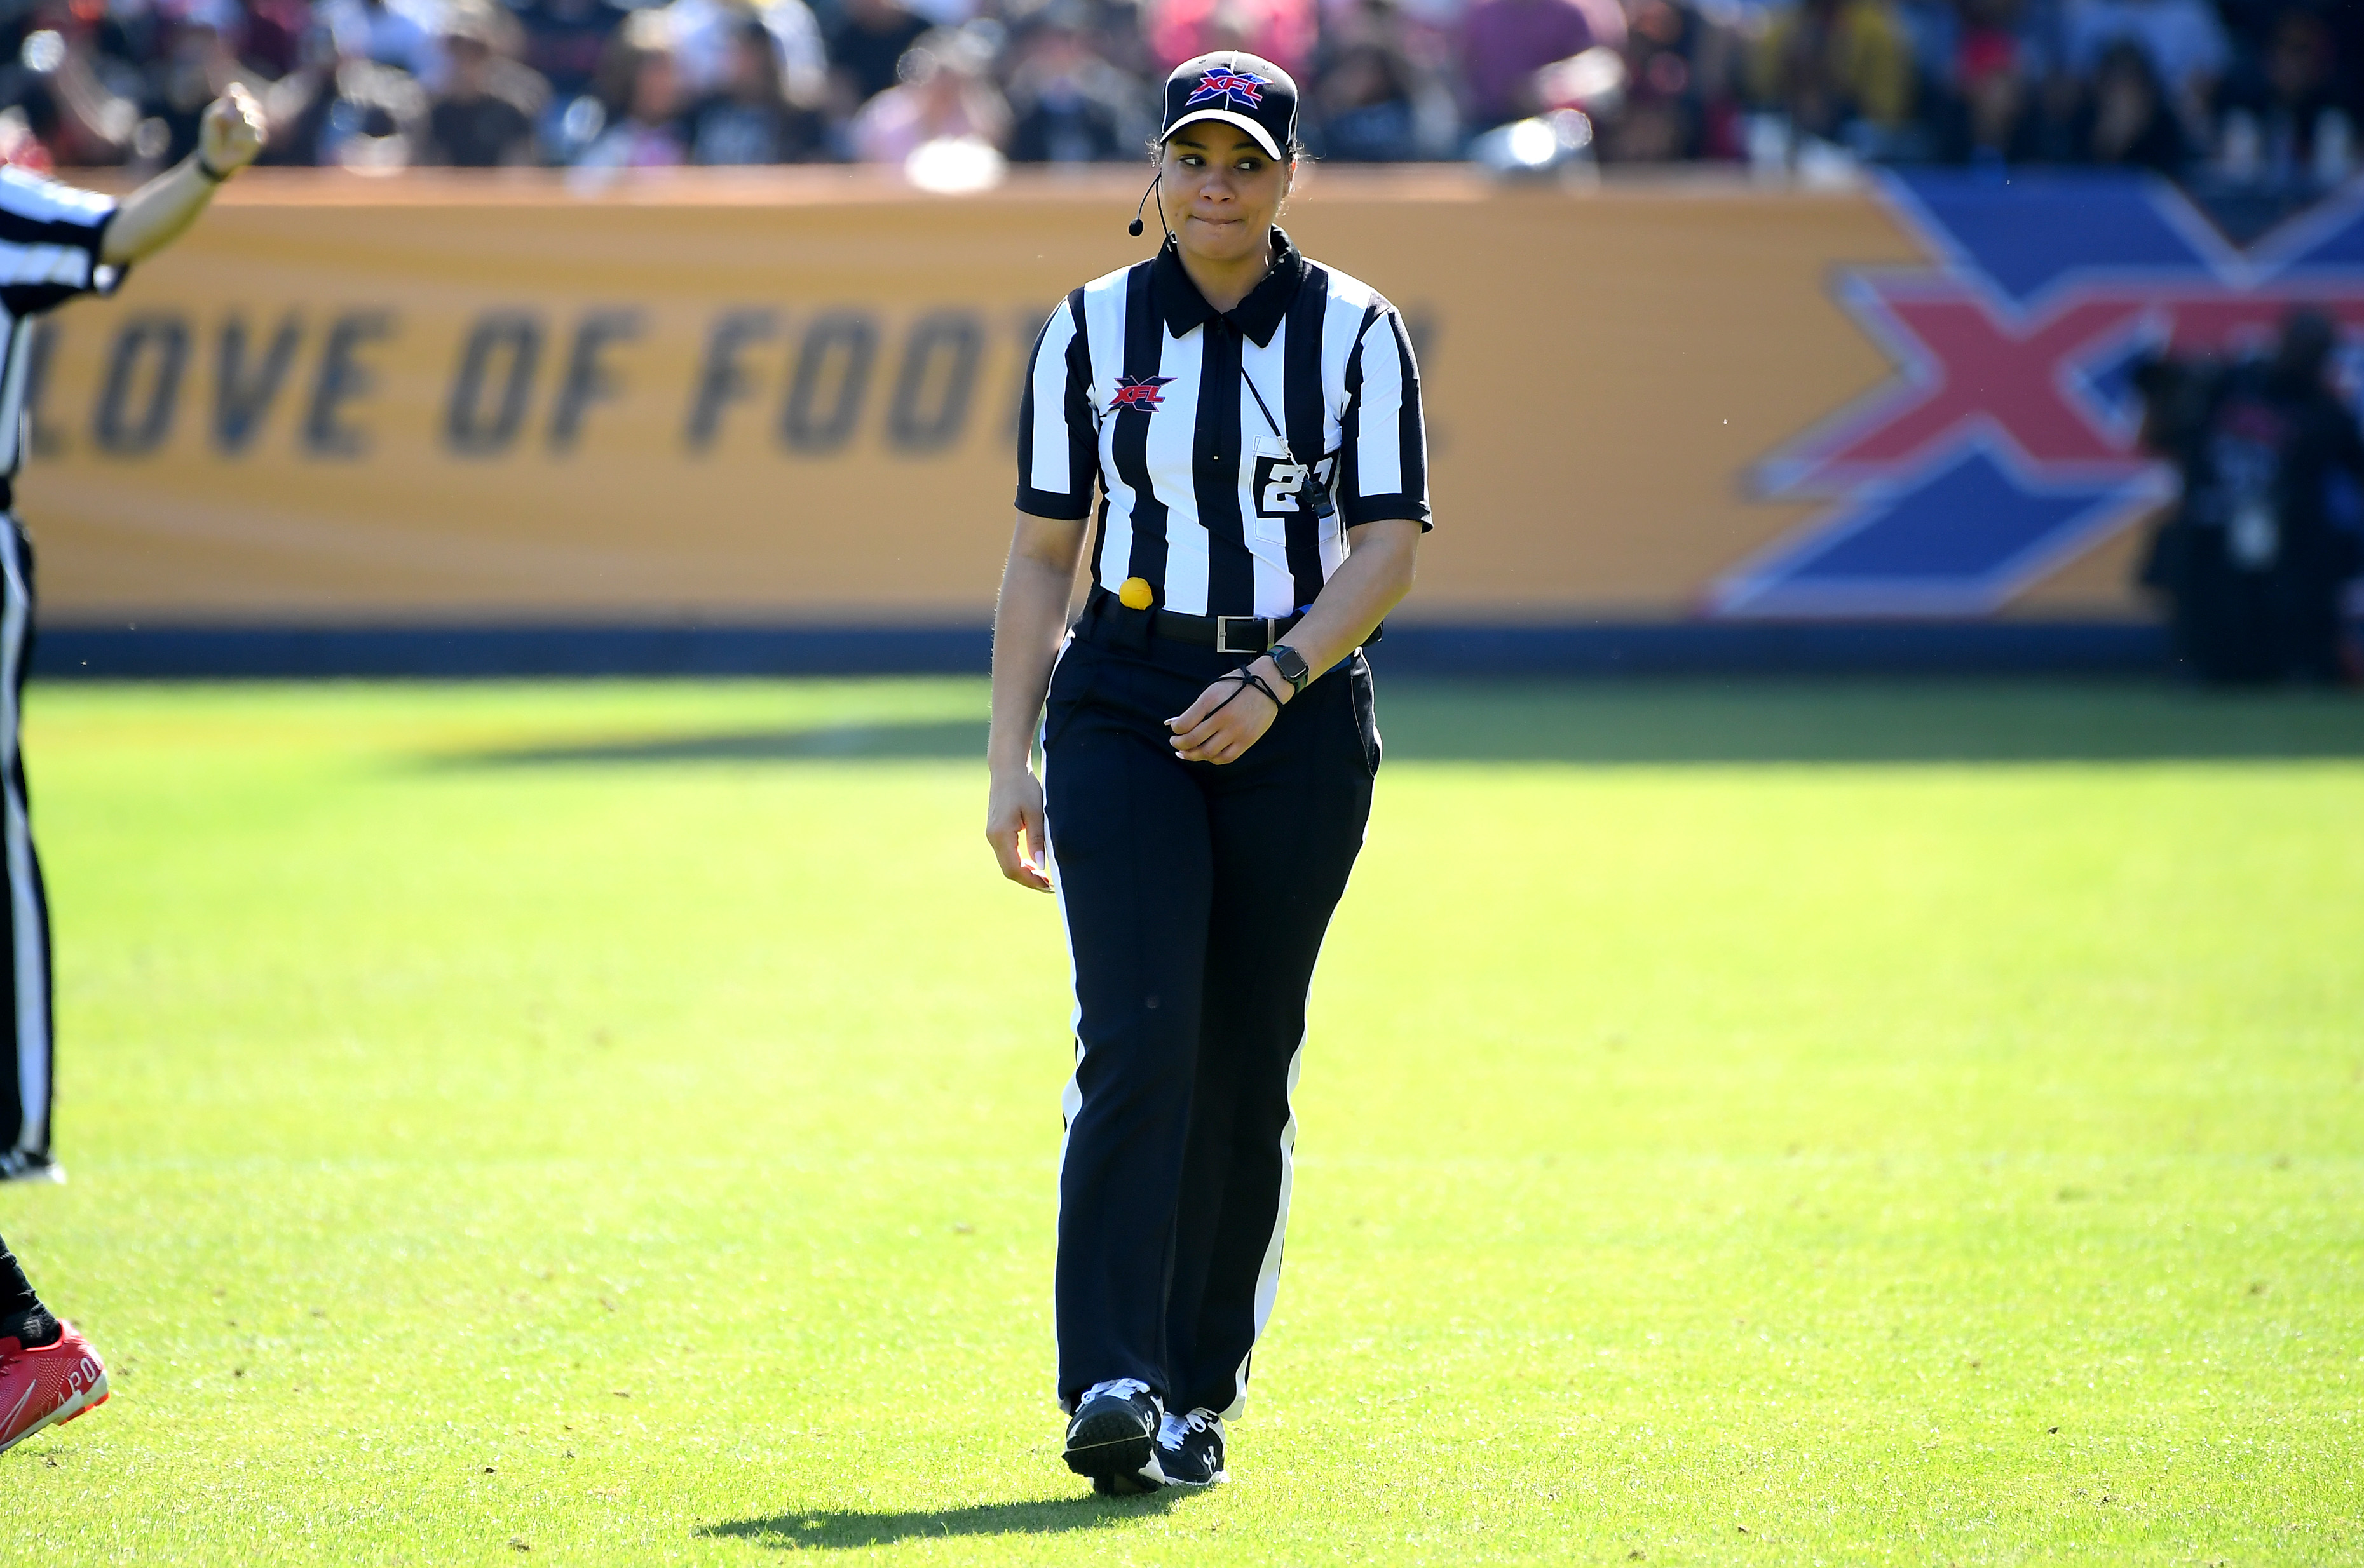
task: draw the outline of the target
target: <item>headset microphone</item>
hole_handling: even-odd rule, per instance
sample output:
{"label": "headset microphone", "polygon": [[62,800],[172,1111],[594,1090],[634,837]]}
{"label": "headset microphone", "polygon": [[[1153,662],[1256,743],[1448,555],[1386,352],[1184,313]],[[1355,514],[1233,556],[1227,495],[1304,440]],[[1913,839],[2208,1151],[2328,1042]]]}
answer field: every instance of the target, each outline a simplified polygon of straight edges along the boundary
{"label": "headset microphone", "polygon": [[1142,215],[1152,192],[1158,190],[1162,182],[1162,171],[1153,178],[1137,206],[1136,217],[1130,224],[1128,231],[1131,236],[1138,238],[1143,234],[1144,226]]}

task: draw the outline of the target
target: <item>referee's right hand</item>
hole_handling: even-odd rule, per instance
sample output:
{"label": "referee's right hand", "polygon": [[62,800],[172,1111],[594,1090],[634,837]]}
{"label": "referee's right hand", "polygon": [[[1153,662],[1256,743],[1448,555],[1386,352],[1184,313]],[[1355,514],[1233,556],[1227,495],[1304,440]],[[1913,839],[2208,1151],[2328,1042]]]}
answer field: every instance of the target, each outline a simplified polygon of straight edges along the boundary
{"label": "referee's right hand", "polygon": [[1029,769],[1008,773],[995,773],[990,785],[987,835],[1006,878],[1035,891],[1051,892],[1045,849],[1043,793],[1040,782]]}
{"label": "referee's right hand", "polygon": [[267,122],[261,106],[243,85],[234,83],[204,111],[198,127],[198,149],[205,161],[218,175],[232,174],[254,162],[267,141]]}

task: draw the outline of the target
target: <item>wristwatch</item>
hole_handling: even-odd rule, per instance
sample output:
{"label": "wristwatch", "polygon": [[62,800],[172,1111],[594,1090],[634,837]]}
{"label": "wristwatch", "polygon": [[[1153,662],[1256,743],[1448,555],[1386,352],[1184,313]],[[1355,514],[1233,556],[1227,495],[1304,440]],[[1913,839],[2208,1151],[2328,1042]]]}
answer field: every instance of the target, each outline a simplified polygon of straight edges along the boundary
{"label": "wristwatch", "polygon": [[1312,677],[1312,673],[1307,661],[1294,650],[1285,644],[1277,644],[1268,650],[1266,654],[1281,675],[1289,682],[1294,692],[1301,694]]}

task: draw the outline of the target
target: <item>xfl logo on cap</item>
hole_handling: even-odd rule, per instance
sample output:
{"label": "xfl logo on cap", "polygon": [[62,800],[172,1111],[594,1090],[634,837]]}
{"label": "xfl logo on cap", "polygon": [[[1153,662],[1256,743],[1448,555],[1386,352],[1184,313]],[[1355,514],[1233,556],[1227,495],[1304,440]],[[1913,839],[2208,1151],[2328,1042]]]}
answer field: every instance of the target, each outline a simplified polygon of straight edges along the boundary
{"label": "xfl logo on cap", "polygon": [[1203,75],[1198,87],[1187,102],[1186,106],[1195,106],[1222,99],[1244,108],[1254,109],[1261,106],[1261,88],[1269,83],[1269,79],[1251,73],[1232,71],[1210,71]]}
{"label": "xfl logo on cap", "polygon": [[1120,377],[1108,411],[1112,414],[1131,409],[1153,413],[1163,406],[1161,388],[1175,379],[1171,377]]}

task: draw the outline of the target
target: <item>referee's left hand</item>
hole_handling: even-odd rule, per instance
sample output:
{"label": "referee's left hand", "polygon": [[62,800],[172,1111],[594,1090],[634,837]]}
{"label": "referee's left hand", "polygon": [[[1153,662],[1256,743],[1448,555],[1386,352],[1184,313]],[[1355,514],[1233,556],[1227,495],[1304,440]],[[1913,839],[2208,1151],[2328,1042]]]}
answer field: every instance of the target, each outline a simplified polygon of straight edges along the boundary
{"label": "referee's left hand", "polygon": [[[1237,760],[1267,731],[1277,717],[1278,706],[1262,691],[1233,677],[1222,677],[1209,685],[1185,713],[1165,722],[1176,733],[1172,743],[1181,760],[1222,764]],[[1288,690],[1286,682],[1264,659],[1250,667],[1276,690]]]}

